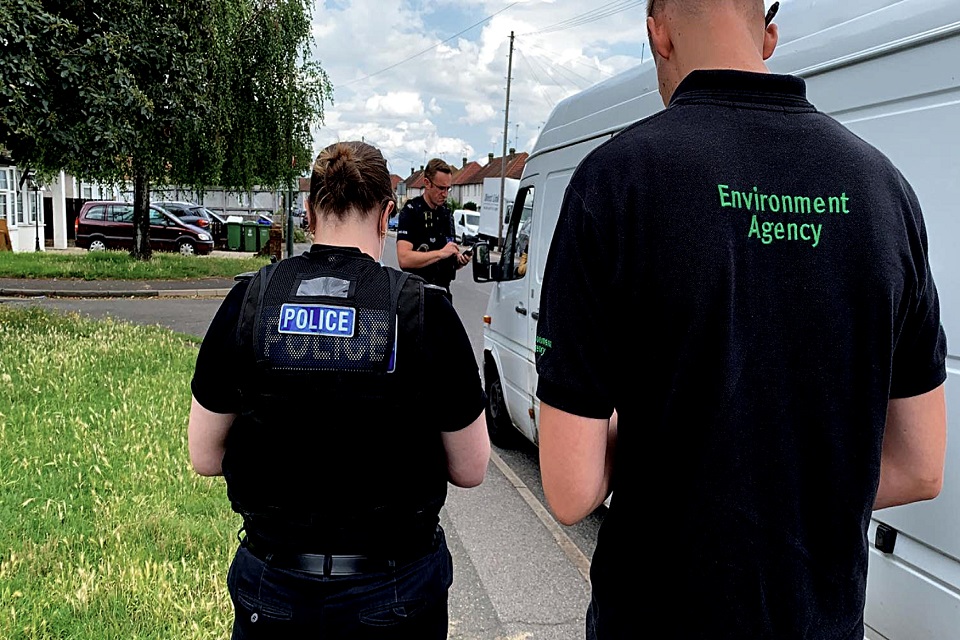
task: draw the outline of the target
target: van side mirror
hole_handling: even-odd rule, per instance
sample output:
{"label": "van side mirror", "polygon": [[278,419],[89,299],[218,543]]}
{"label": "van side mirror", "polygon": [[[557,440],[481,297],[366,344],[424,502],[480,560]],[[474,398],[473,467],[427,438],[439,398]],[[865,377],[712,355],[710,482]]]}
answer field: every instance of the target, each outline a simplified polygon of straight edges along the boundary
{"label": "van side mirror", "polygon": [[482,283],[489,282],[493,280],[492,274],[490,245],[488,241],[478,241],[473,246],[473,257],[472,262],[473,278],[475,282]]}

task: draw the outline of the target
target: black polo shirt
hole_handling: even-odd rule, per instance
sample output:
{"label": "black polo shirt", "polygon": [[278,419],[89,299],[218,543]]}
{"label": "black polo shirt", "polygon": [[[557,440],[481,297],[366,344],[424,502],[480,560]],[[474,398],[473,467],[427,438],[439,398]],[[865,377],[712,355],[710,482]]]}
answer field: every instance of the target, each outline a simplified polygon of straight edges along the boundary
{"label": "black polo shirt", "polygon": [[[444,204],[435,209],[430,207],[422,195],[409,200],[400,211],[397,228],[397,241],[405,240],[411,243],[415,251],[432,251],[442,249],[449,241],[455,241],[456,236],[452,211]],[[418,275],[431,284],[447,288],[455,278],[457,266],[457,258],[453,256],[419,269],[404,269],[412,273]]]}
{"label": "black polo shirt", "polygon": [[880,454],[888,400],[930,392],[945,380],[945,338],[941,328],[937,293],[928,263],[926,232],[917,196],[887,157],[810,104],[800,78],[731,71],[692,72],[679,86],[668,108],[624,131],[586,157],[571,179],[547,260],[538,326],[539,399],[581,417],[607,418],[615,407],[620,416],[611,505],[601,529],[592,568],[593,588],[599,606],[600,638],[634,638],[640,627],[665,630],[660,638],[861,640],[868,552],[866,532],[879,479]]}

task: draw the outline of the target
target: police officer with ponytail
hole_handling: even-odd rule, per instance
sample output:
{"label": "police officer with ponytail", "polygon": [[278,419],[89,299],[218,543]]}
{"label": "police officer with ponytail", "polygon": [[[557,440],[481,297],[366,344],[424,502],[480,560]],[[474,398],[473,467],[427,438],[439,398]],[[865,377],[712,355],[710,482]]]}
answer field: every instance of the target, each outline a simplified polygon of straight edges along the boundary
{"label": "police officer with ponytail", "polygon": [[[242,518],[241,541],[226,579],[235,609],[233,638],[446,638],[452,562],[438,518],[449,484],[474,487],[484,478],[490,451],[483,411],[485,400],[470,341],[445,292],[415,276],[381,265],[388,220],[396,208],[386,161],[377,149],[359,141],[326,147],[314,163],[307,215],[316,242],[307,253],[266,266],[233,288],[213,320],[197,357],[188,432],[191,461],[198,474],[224,476],[231,506]],[[429,377],[430,402],[422,401],[424,377]]]}

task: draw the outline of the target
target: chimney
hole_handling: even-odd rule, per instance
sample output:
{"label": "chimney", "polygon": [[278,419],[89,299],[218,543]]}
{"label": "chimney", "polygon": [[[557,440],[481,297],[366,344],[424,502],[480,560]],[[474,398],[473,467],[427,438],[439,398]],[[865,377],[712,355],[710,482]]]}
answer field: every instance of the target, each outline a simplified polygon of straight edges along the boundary
{"label": "chimney", "polygon": [[514,148],[510,148],[509,151],[509,155],[515,155],[516,151],[516,149]]}
{"label": "chimney", "polygon": [[425,168],[425,166],[423,165],[420,166],[420,171],[423,172]]}
{"label": "chimney", "polygon": [[494,158],[494,153],[490,152],[489,154],[488,152],[488,162],[492,162]]}
{"label": "chimney", "polygon": [[410,175],[413,176],[416,172],[415,168],[413,167],[411,167],[411,171]]}
{"label": "chimney", "polygon": [[467,157],[463,157],[462,160],[462,167],[460,168],[465,168],[468,162],[468,161]]}

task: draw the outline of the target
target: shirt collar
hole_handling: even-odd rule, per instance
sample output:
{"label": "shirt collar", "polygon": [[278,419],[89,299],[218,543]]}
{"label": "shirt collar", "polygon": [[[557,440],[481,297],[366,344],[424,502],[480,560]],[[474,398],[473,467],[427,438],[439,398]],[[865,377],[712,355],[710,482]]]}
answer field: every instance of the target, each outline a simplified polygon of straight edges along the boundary
{"label": "shirt collar", "polygon": [[371,257],[366,254],[356,247],[352,247],[318,244],[313,244],[309,250],[309,254],[318,253],[333,252],[361,257]]}
{"label": "shirt collar", "polygon": [[806,85],[803,79],[795,76],[732,70],[696,70],[688,74],[676,89],[669,104],[692,102],[706,99],[763,104],[777,104],[809,109],[814,109],[806,97]]}

